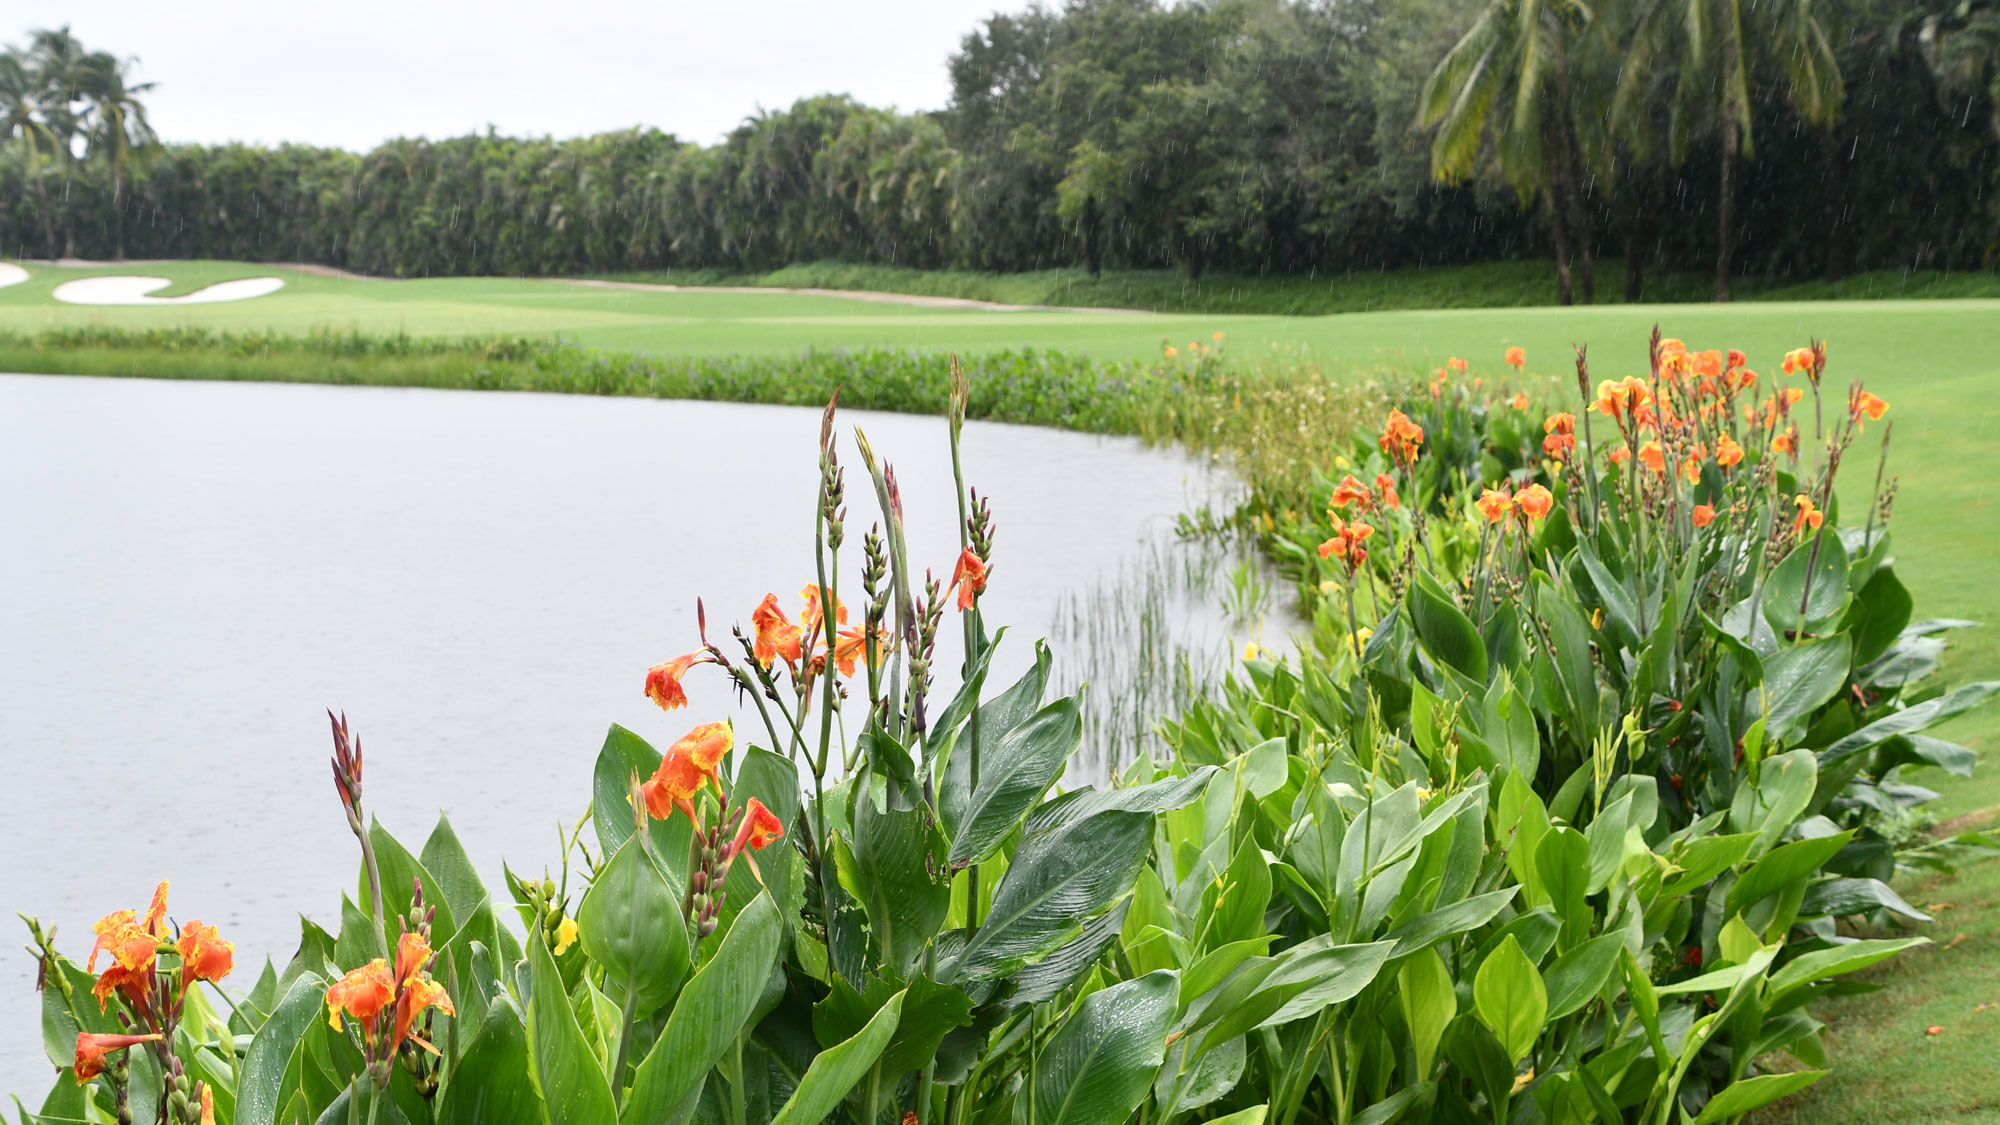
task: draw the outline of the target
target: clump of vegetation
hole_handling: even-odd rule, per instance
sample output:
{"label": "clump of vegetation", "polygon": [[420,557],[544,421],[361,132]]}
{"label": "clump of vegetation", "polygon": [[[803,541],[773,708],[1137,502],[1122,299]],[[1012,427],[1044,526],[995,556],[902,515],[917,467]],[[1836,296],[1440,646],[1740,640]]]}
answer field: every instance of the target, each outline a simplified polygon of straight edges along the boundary
{"label": "clump of vegetation", "polygon": [[[1325,515],[1251,513],[1274,544],[1308,545],[1296,577],[1317,597],[1319,634],[1295,659],[1257,655],[1162,728],[1108,788],[1057,792],[1086,730],[1082,695],[1050,696],[1051,653],[1004,691],[986,684],[995,644],[981,600],[1003,559],[989,503],[958,478],[959,555],[921,582],[906,549],[897,473],[854,434],[876,516],[858,544],[832,405],[821,427],[813,550],[796,604],[770,593],[726,639],[701,623],[688,651],[648,670],[643,689],[668,714],[693,706],[706,676],[756,702],[758,730],[699,723],[661,754],[634,732],[613,726],[592,772],[590,809],[539,879],[508,872],[506,900],[491,897],[445,821],[415,854],[364,812],[362,748],[343,717],[334,721],[334,789],[361,851],[360,893],[335,933],[305,922],[299,954],[239,996],[214,987],[233,973],[233,947],[203,923],[168,924],[164,907],[107,914],[82,965],[31,921],[47,988],[43,1036],[60,1075],[43,1118],[196,1123],[369,1120],[1070,1123],[1491,1121],[1715,1122],[1748,1114],[1828,1073],[1811,1002],[1926,938],[1851,936],[1843,919],[1889,926],[1926,919],[1886,883],[1900,866],[1948,863],[1953,845],[1908,838],[1905,813],[1930,795],[1899,776],[1915,762],[1969,769],[1970,752],[1924,733],[2000,688],[1931,684],[1948,622],[1917,621],[1889,554],[1893,477],[1844,521],[1831,488],[1844,460],[1887,448],[1887,404],[1857,383],[1822,400],[1825,351],[1798,348],[1768,380],[1735,356],[1654,339],[1649,377],[1579,386],[1588,409],[1540,414],[1527,392],[1490,391],[1458,360],[1345,447],[1355,470],[1327,483]],[[937,635],[949,626],[965,639],[958,691],[933,695]],[[954,455],[979,390],[955,367],[944,397]],[[1262,602],[1246,578],[1234,602]]]}

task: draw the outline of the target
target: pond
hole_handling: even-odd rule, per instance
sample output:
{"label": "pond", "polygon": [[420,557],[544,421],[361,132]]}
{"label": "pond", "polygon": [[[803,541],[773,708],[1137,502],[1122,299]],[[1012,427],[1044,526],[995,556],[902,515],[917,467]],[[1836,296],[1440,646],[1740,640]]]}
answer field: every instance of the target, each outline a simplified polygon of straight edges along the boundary
{"label": "pond", "polygon": [[[0,757],[8,798],[0,832],[0,904],[58,925],[64,951],[85,953],[91,922],[117,907],[141,908],[156,880],[171,878],[173,916],[214,922],[238,945],[238,987],[248,987],[267,954],[282,964],[296,945],[299,913],[332,926],[359,862],[329,781],[326,707],[345,711],[364,742],[369,808],[414,849],[444,810],[497,889],[499,858],[532,873],[557,860],[557,818],[573,823],[588,805],[590,769],[608,723],[621,722],[662,746],[697,722],[731,716],[751,735],[719,677],[690,676],[691,708],[665,715],[641,695],[646,666],[695,647],[695,597],[722,634],[771,590],[794,612],[809,569],[818,411],[728,404],[359,388],[0,375]],[[966,475],[992,501],[999,531],[987,619],[1016,626],[1002,649],[1005,683],[1027,665],[1037,635],[1127,637],[1081,621],[1093,605],[1118,607],[1118,577],[1170,551],[1174,516],[1229,493],[1232,482],[1189,458],[1119,439],[975,422],[966,428]],[[913,560],[947,577],[957,548],[945,426],[940,418],[844,413],[900,471]],[[40,1099],[50,1073],[40,1060],[33,960],[13,941],[0,964],[0,1091]],[[1204,650],[1215,615],[1153,590],[1141,601]],[[876,507],[850,439],[844,442],[853,553]],[[1128,729],[1137,720],[1099,676],[1091,699]]]}

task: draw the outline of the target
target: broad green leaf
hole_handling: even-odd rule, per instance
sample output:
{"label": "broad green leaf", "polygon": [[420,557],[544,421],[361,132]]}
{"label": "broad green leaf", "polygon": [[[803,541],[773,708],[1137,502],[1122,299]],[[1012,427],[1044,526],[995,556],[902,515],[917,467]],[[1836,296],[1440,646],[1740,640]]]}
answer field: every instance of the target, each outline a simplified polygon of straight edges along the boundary
{"label": "broad green leaf", "polygon": [[1156,813],[1185,807],[1200,797],[1217,770],[1215,766],[1199,766],[1186,776],[1164,778],[1147,784],[1129,787],[1080,789],[1060,801],[1051,801],[1035,809],[1027,819],[1025,830],[1030,836],[1101,812],[1123,811]]}
{"label": "broad green leaf", "polygon": [[[1843,613],[1849,598],[1847,579],[1847,554],[1836,528],[1826,525],[1815,538],[1801,542],[1772,571],[1765,583],[1762,600],[1763,615],[1781,639],[1794,633],[1803,619],[1806,631],[1814,632]],[[1812,579],[1808,591],[1808,568]]]}
{"label": "broad green leaf", "polygon": [[1512,901],[1519,891],[1519,887],[1509,887],[1452,903],[1417,918],[1387,934],[1385,939],[1396,942],[1392,957],[1401,958],[1428,947],[1446,938],[1475,929],[1487,923]]}
{"label": "broad green leaf", "polygon": [[1811,1085],[1830,1072],[1825,1069],[1758,1076],[1739,1080],[1720,1090],[1694,1119],[1694,1125],[1702,1125],[1734,1119]]}
{"label": "broad green leaf", "polygon": [[1411,620],[1421,645],[1434,659],[1455,669],[1477,683],[1485,683],[1488,670],[1488,659],[1485,645],[1475,625],[1425,570],[1418,569],[1406,598]]}
{"label": "broad green leaf", "polygon": [[897,992],[855,1036],[819,1053],[813,1060],[791,1096],[772,1119],[771,1125],[817,1125],[832,1113],[845,1097],[877,1061],[895,1033],[902,1011],[905,993]]}
{"label": "broad green leaf", "polygon": [[1457,997],[1449,969],[1435,950],[1426,949],[1404,962],[1397,974],[1397,1001],[1409,1032],[1417,1063],[1416,1073],[1420,1078],[1429,1076],[1445,1030],[1457,1014]]}
{"label": "broad green leaf", "polygon": [[544,1111],[541,1096],[531,1077],[533,1071],[522,1016],[505,994],[494,999],[481,1026],[451,1071],[452,1079],[438,1105],[437,1125],[542,1125]]}
{"label": "broad green leaf", "polygon": [[1266,934],[1256,938],[1237,941],[1223,945],[1205,954],[1184,972],[1180,991],[1182,1012],[1195,1000],[1221,984],[1240,965],[1250,958],[1263,956],[1277,935]]}
{"label": "broad green leaf", "polygon": [[[1547,832],[1536,846],[1534,864],[1539,881],[1563,925],[1561,944],[1566,949],[1582,941],[1589,933],[1592,917],[1587,898],[1591,876],[1589,842],[1583,834],[1566,827],[1554,827]],[[1495,1029],[1504,1044],[1508,1040]]]}
{"label": "broad green leaf", "polygon": [[1551,966],[1545,977],[1548,1006],[1546,1018],[1550,1021],[1558,1020],[1579,1010],[1603,989],[1617,965],[1624,940],[1623,932],[1612,932],[1586,941],[1559,957]]}
{"label": "broad green leaf", "polygon": [[235,1125],[275,1125],[281,1107],[280,1098],[287,1069],[291,1066],[300,1041],[309,1026],[324,1016],[327,981],[308,971],[295,979],[262,1027],[258,1030],[245,1054],[237,1090]]}
{"label": "broad green leaf", "polygon": [[[383,908],[388,918],[387,941],[393,947],[399,932],[394,920],[410,914],[417,884],[421,883],[425,908],[435,908],[433,923],[433,945],[441,945],[455,933],[454,915],[441,887],[417,859],[376,820],[371,820],[370,839],[380,873]],[[360,871],[357,904],[363,913],[372,917],[372,901],[365,862]]]}
{"label": "broad green leaf", "polygon": [[1038,1056],[1032,1080],[1015,1096],[1031,1098],[1026,1119],[1037,1125],[1119,1125],[1128,1119],[1144,1099],[1164,1058],[1166,1036],[1176,1008],[1178,979],[1174,972],[1153,973],[1098,991],[1087,997]]}
{"label": "broad green leaf", "polygon": [[1042,959],[1021,969],[1012,977],[1014,992],[1006,999],[1013,1004],[1035,1004],[1053,1000],[1098,962],[1104,951],[1121,933],[1133,900],[1128,899],[1085,924],[1081,933]]}
{"label": "broad green leaf", "polygon": [[1901,635],[1912,614],[1913,602],[1910,594],[1897,578],[1892,568],[1881,568],[1854,597],[1862,612],[1859,622],[1850,629],[1855,645],[1854,661],[1858,665],[1866,665],[1884,654]]}
{"label": "broad green leaf", "polygon": [[528,1006],[528,1036],[536,1072],[538,1089],[542,1092],[551,1125],[610,1125],[618,1119],[616,1104],[604,1070],[591,1051],[539,927],[530,937],[527,955],[533,990]]}
{"label": "broad green leaf", "polygon": [[1118,811],[1102,813],[1023,840],[995,893],[989,913],[958,959],[951,974],[970,981],[1003,976],[1057,948],[1080,932],[1083,924],[1128,892],[1153,843],[1153,814]]}
{"label": "broad green leaf", "polygon": [[1742,831],[1753,831],[1758,834],[1753,854],[1767,850],[1786,833],[1805,811],[1813,796],[1817,780],[1817,760],[1810,750],[1795,750],[1770,759],[1762,764],[1757,784],[1740,786],[1731,812],[1732,825]]}
{"label": "broad green leaf", "polygon": [[[662,755],[636,733],[614,723],[609,729],[593,769],[592,820],[603,854],[614,854],[635,831],[634,815],[630,800],[629,781],[634,772],[643,781],[656,771]],[[649,822],[656,855],[663,857],[687,855],[692,828],[684,816]],[[678,886],[681,879],[668,872]]]}
{"label": "broad green leaf", "polygon": [[[950,884],[945,863],[945,842],[926,806],[920,803],[911,809],[877,809],[873,801],[865,798],[856,803],[854,837],[850,850],[837,854],[843,885],[861,904],[868,919],[873,956],[900,976],[909,970],[925,946],[943,924],[950,909]],[[851,870],[844,865],[851,858]]]}
{"label": "broad green leaf", "polygon": [[1072,696],[1054,702],[999,737],[988,742],[982,750],[979,779],[951,842],[950,861],[955,869],[988,858],[1062,772],[1081,739],[1082,727],[1078,701]]}
{"label": "broad green leaf", "polygon": [[1748,716],[1763,716],[1774,737],[1782,736],[1839,693],[1848,680],[1851,648],[1845,636],[1835,635],[1788,646],[1766,660],[1764,682],[1746,695],[1745,706]]}
{"label": "broad green leaf", "polygon": [[1205,942],[1210,949],[1236,941],[1249,940],[1265,933],[1264,917],[1269,901],[1272,884],[1269,866],[1253,834],[1246,835],[1212,897],[1213,916],[1205,920]]}
{"label": "broad green leaf", "polygon": [[1852,755],[1871,749],[1892,737],[1913,733],[1973,707],[2000,690],[2000,681],[1981,681],[1962,685],[1944,696],[1926,701],[1893,713],[1843,737],[1818,753],[1821,767],[1829,767]]}
{"label": "broad green leaf", "polygon": [[1792,989],[1820,980],[1860,970],[1914,947],[1930,944],[1930,938],[1917,937],[1905,939],[1878,939],[1864,940],[1806,953],[1789,962],[1771,977],[1767,987],[1774,1002]]}
{"label": "broad green leaf", "polygon": [[1844,878],[1818,882],[1807,888],[1800,910],[1805,915],[1822,914],[1837,917],[1886,910],[1917,921],[1926,922],[1932,920],[1929,915],[1914,908],[1884,882],[1872,878]]}
{"label": "broad green leaf", "polygon": [[1775,848],[1758,860],[1729,888],[1725,908],[1726,915],[1740,914],[1765,898],[1812,877],[1826,862],[1852,839],[1852,830],[1829,836],[1800,840]]}
{"label": "broad green leaf", "polygon": [[1644,640],[1640,625],[1638,604],[1622,580],[1612,572],[1600,558],[1588,539],[1579,542],[1578,557],[1581,561],[1606,615],[1628,644]]}
{"label": "broad green leaf", "polygon": [[489,897],[487,889],[445,814],[441,813],[418,858],[422,866],[436,881],[454,918],[462,927]]}
{"label": "broad green leaf", "polygon": [[974,752],[978,754],[982,784],[986,770],[986,748],[1038,712],[1054,660],[1046,645],[1037,642],[1035,663],[1011,686],[995,698],[979,704],[953,743],[937,793],[937,810],[946,838],[955,839],[963,827],[963,819],[975,791],[970,774]]}
{"label": "broad green leaf", "polygon": [[1323,936],[1294,947],[1277,970],[1268,978],[1261,992],[1282,991],[1290,994],[1275,1011],[1259,1020],[1254,1026],[1273,1027],[1311,1016],[1328,1006],[1351,999],[1375,980],[1394,949],[1392,941],[1343,945],[1319,944],[1330,940]]}
{"label": "broad green leaf", "polygon": [[1510,934],[1481,966],[1475,977],[1473,991],[1476,1012],[1480,1020],[1495,1036],[1514,1064],[1518,1064],[1533,1047],[1542,1030],[1548,1009],[1548,998],[1543,980],[1516,940]]}
{"label": "broad green leaf", "polygon": [[697,1095],[708,1072],[744,1031],[761,997],[780,948],[785,926],[769,896],[762,894],[739,914],[713,955],[690,980],[674,1004],[658,1039],[637,1069],[619,1120],[626,1125],[647,1125],[668,1119],[685,1101]]}
{"label": "broad green leaf", "polygon": [[645,849],[646,842],[634,834],[603,864],[578,908],[576,919],[583,951],[623,990],[633,988],[639,1014],[651,1013],[670,1001],[688,974],[691,958],[689,935],[680,900]]}

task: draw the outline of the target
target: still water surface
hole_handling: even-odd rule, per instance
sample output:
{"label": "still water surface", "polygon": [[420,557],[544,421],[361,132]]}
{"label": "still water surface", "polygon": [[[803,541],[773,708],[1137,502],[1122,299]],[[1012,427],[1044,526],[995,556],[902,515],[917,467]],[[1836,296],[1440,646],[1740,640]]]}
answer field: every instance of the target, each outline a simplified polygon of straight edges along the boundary
{"label": "still water surface", "polygon": [[[809,574],[817,411],[763,406],[387,389],[0,376],[0,907],[41,915],[73,957],[87,951],[90,923],[115,908],[142,908],[154,881],[172,878],[172,915],[215,922],[238,944],[238,986],[247,988],[266,954],[283,963],[296,943],[299,913],[331,926],[358,862],[329,781],[326,708],[344,709],[364,741],[369,808],[415,850],[443,809],[498,888],[498,859],[532,872],[557,859],[556,822],[584,812],[595,753],[609,722],[625,723],[662,746],[695,722],[739,715],[719,677],[690,677],[691,708],[664,715],[640,693],[646,666],[694,647],[694,597],[706,598],[712,630],[742,619],[767,590],[793,608]],[[1008,683],[1054,620],[1060,600],[1164,536],[1173,515],[1227,487],[1189,459],[1124,440],[974,422],[966,428],[967,477],[992,498],[1000,534],[987,618],[1018,627],[1003,652]],[[948,576],[957,541],[944,424],[940,419],[848,412],[902,477],[913,561]],[[41,1060],[32,959],[10,940],[0,961],[0,1090],[38,1104],[51,1072]],[[875,517],[871,489],[848,440],[850,544]]]}

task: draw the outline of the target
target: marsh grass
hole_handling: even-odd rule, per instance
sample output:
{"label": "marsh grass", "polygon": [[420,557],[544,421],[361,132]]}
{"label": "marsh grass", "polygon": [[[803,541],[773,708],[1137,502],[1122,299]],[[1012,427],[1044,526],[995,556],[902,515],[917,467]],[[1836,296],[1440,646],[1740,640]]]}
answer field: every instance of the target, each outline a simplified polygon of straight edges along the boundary
{"label": "marsh grass", "polygon": [[1246,540],[1234,536],[1160,538],[1125,560],[1116,572],[1060,598],[1050,636],[1056,655],[1053,677],[1061,691],[1087,684],[1083,745],[1068,784],[1099,782],[1143,754],[1165,757],[1171,752],[1156,729],[1162,720],[1178,718],[1188,702],[1212,695],[1238,662],[1246,644],[1286,652],[1292,645],[1290,631],[1299,625],[1274,597],[1269,566]]}

